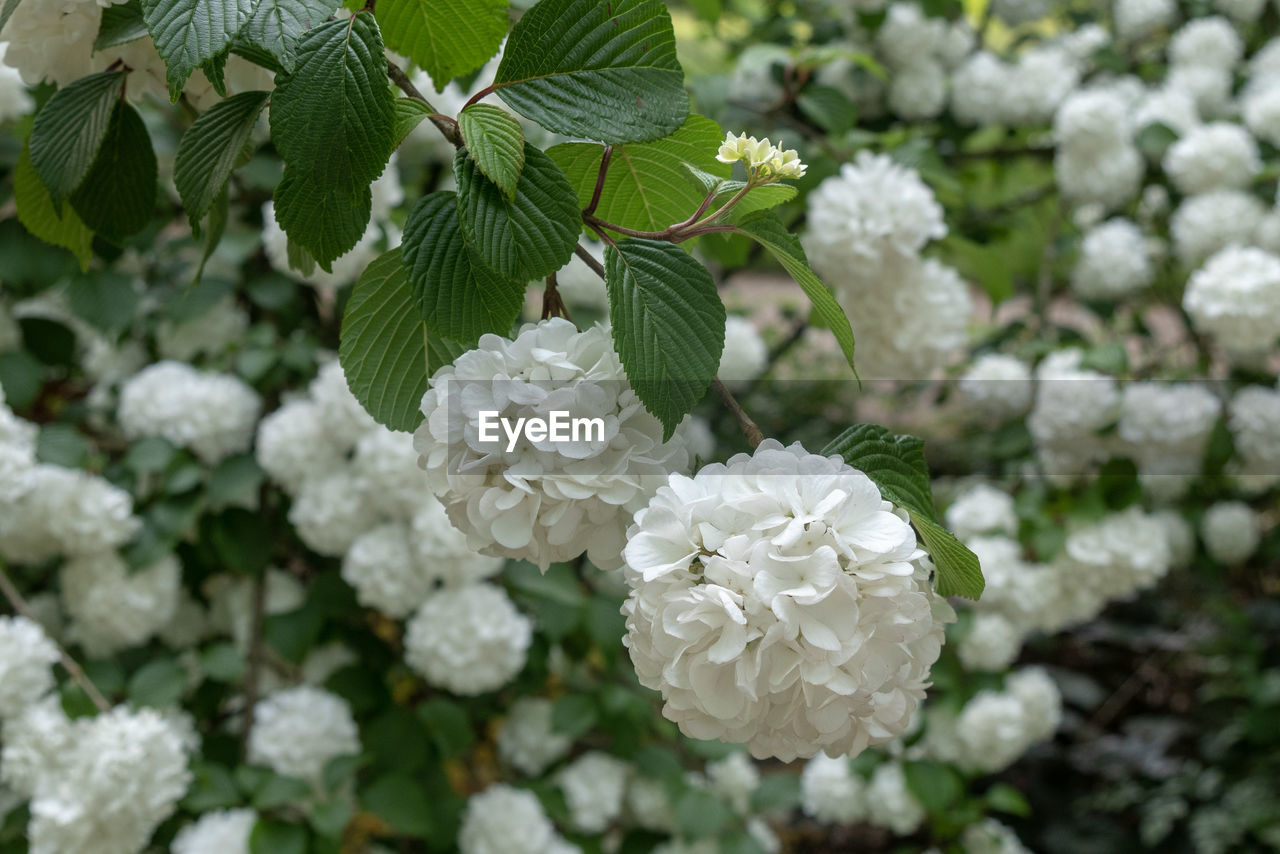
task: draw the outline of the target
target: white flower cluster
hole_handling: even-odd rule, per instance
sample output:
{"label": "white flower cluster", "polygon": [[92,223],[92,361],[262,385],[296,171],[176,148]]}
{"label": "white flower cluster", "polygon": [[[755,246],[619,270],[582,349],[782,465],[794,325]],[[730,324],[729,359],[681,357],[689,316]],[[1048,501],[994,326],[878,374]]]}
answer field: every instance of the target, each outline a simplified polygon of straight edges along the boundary
{"label": "white flower cluster", "polygon": [[1035,441],[1037,454],[1044,473],[1052,479],[1068,479],[1087,472],[1091,465],[1109,456],[1109,449],[1097,434],[1115,420],[1119,410],[1120,393],[1114,380],[1101,372],[1080,366],[1084,355],[1078,348],[1053,352],[1041,362],[1036,371],[1037,387],[1035,403],[1026,423]]}
{"label": "white flower cluster", "polygon": [[179,831],[172,844],[172,854],[249,854],[250,835],[258,819],[257,813],[250,809],[216,810],[203,814],[198,820]]}
{"label": "white flower cluster", "polygon": [[1083,237],[1080,247],[1080,257],[1072,273],[1071,284],[1074,291],[1084,299],[1116,299],[1128,296],[1148,286],[1152,281],[1154,272],[1145,236],[1139,227],[1129,220],[1116,218],[1090,229]]}
{"label": "white flower cluster", "polygon": [[182,362],[161,361],[147,367],[126,381],[121,389],[117,415],[122,429],[129,438],[160,437],[179,447],[190,448],[205,464],[214,465],[231,455],[248,450],[252,446],[254,432],[261,410],[261,399],[253,389],[233,375],[202,372]]}
{"label": "white flower cluster", "polygon": [[873,825],[885,828],[900,836],[910,835],[920,828],[927,816],[925,809],[908,787],[903,765],[896,761],[890,761],[877,766],[869,779],[865,792],[867,821]]}
{"label": "white flower cluster", "polygon": [[1184,494],[1194,476],[1198,475],[1212,431],[1221,413],[1221,403],[1209,389],[1201,385],[1148,382],[1134,382],[1125,386],[1122,395],[1117,433],[1123,445],[1123,451],[1136,462],[1145,487],[1156,497],[1175,498]]}
{"label": "white flower cluster", "polygon": [[1280,389],[1249,386],[1237,392],[1230,402],[1228,420],[1241,470],[1250,477],[1265,481],[1273,481],[1280,477]]}
{"label": "white flower cluster", "polygon": [[1064,198],[1078,205],[1091,204],[1107,209],[1117,208],[1138,194],[1144,172],[1144,160],[1131,139],[1134,129],[1130,117],[1131,101],[1119,87],[1084,89],[1073,93],[1063,101],[1054,118],[1054,135],[1058,146],[1055,156],[1055,178]]}
{"label": "white flower cluster", "polygon": [[998,613],[980,610],[974,617],[967,634],[962,638],[957,647],[957,654],[964,668],[971,671],[999,672],[1004,670],[1016,660],[1022,647],[1023,633],[1017,624]]}
{"label": "white flower cluster", "polygon": [[1239,501],[1217,502],[1206,510],[1201,523],[1201,533],[1207,552],[1217,562],[1229,566],[1242,564],[1253,555],[1261,541],[1261,532],[1258,518],[1249,505]]}
{"label": "white flower cluster", "polygon": [[[426,419],[413,437],[435,494],[445,506],[454,525],[467,534],[471,548],[488,554],[525,559],[543,567],[584,554],[600,569],[616,569],[628,524],[669,473],[689,470],[687,427],[683,425],[664,443],[662,426],[644,407],[628,383],[607,329],[598,325],[580,333],[568,320],[556,318],[524,327],[513,341],[491,334],[480,337],[479,345],[436,373],[421,405]],[[522,439],[511,451],[506,441],[480,441],[479,412],[492,411],[512,423],[521,418],[550,420],[552,411],[570,412],[574,418],[600,418],[604,424],[604,437],[587,435],[570,442]]]}
{"label": "white flower cluster", "polygon": [[626,762],[600,751],[589,751],[576,759],[557,774],[555,779],[564,795],[572,823],[578,831],[588,833],[602,833],[621,814],[630,768]]}
{"label": "white flower cluster", "polygon": [[951,112],[963,124],[978,126],[996,124],[1015,126],[1035,126],[1047,122],[1065,98],[1077,87],[1080,77],[1080,62],[1070,51],[1059,45],[1047,44],[1030,48],[1012,62],[1003,61],[993,53],[984,50],[973,53],[955,72],[952,79]]}
{"label": "white flower cluster", "polygon": [[754,324],[748,319],[738,315],[728,315],[726,319],[725,342],[717,375],[719,379],[726,383],[745,383],[758,377],[768,365],[768,350],[762,337]]}
{"label": "white flower cluster", "polygon": [[552,701],[539,697],[523,697],[512,705],[497,733],[497,744],[499,755],[504,761],[524,774],[531,777],[539,776],[547,767],[568,753],[572,745],[572,739],[554,730],[552,724]]}
{"label": "white flower cluster", "polygon": [[984,773],[994,773],[1008,767],[1036,744],[1051,738],[1062,720],[1062,697],[1052,678],[1041,668],[1028,666],[1006,676],[1003,690],[984,689],[973,696],[954,718],[938,710],[930,711],[923,747],[925,753],[941,761],[955,762],[963,768]]}
{"label": "white flower cluster", "polygon": [[766,439],[752,455],[738,455],[725,464],[706,465],[693,479],[675,474],[637,517],[625,550],[627,645],[641,683],[664,694],[664,714],[692,737],[746,744],[754,756],[790,759],[819,752],[854,753],[902,733],[921,697],[943,639],[943,622],[953,618],[950,607],[929,587],[927,563],[909,524],[866,475],[840,462]]}
{"label": "white flower cluster", "polygon": [[1229,122],[1214,122],[1192,128],[1181,138],[1170,145],[1164,156],[1163,167],[1178,190],[1185,194],[1196,194],[1219,190],[1240,190],[1246,188],[1262,166],[1256,142],[1245,127]]}
{"label": "white flower cluster", "polygon": [[946,106],[949,86],[948,73],[972,48],[975,35],[964,20],[950,23],[941,18],[926,16],[918,4],[913,2],[896,2],[889,7],[884,21],[876,33],[876,45],[882,58],[892,73],[889,79],[888,104],[895,114],[910,121],[937,117]]}
{"label": "white flower cluster", "polygon": [[1178,12],[1175,0],[1117,0],[1113,7],[1114,24],[1117,36],[1122,41],[1136,41],[1173,24],[1176,20]]}
{"label": "white flower cluster", "polygon": [[51,666],[59,660],[59,652],[56,646],[47,636],[41,626],[24,617],[0,617],[0,722],[15,718],[46,695],[53,688],[54,682]]}
{"label": "white flower cluster", "polygon": [[1233,355],[1244,357],[1269,350],[1280,336],[1280,257],[1254,247],[1229,246],[1215,254],[1190,277],[1182,303],[1198,330],[1213,337]]}
{"label": "white flower cluster", "polygon": [[432,684],[462,695],[474,695],[499,688],[511,680],[523,668],[532,638],[532,622],[518,611],[503,589],[490,584],[478,583],[441,591],[428,598],[409,621],[405,638],[405,661]]}
{"label": "white flower cluster", "polygon": [[968,407],[981,419],[999,421],[1022,416],[1030,409],[1034,391],[1031,370],[1026,363],[1014,356],[998,353],[985,353],[974,360],[959,380],[958,389]]}
{"label": "white flower cluster", "polygon": [[832,757],[819,753],[806,762],[800,778],[801,790],[801,805],[804,813],[822,824],[852,824],[866,817],[865,784],[862,778],[854,772],[847,756]]}
{"label": "white flower cluster", "polygon": [[348,704],[342,698],[321,689],[305,685],[275,692],[265,697],[256,707],[248,744],[248,761],[268,767],[279,774],[298,778],[315,784],[320,781],[326,764],[337,757],[354,755],[360,752],[359,734]]}
{"label": "white flower cluster", "polygon": [[498,782],[470,798],[467,803],[458,837],[458,847],[462,854],[510,854],[517,851],[523,854],[565,854],[578,849],[568,845],[557,833],[537,797],[531,792]]}
{"label": "white flower cluster", "polygon": [[73,558],[63,565],[60,575],[63,604],[72,620],[67,635],[96,654],[103,655],[142,644],[165,628],[175,614],[181,582],[182,567],[177,559],[170,554],[147,566],[133,572],[115,551],[107,551]]}
{"label": "white flower cluster", "polygon": [[1000,534],[1013,537],[1017,534],[1018,524],[1013,498],[1009,494],[986,483],[979,482],[969,488],[955,499],[947,509],[945,515],[947,526],[960,540],[967,540],[976,536]]}
{"label": "white flower cluster", "polygon": [[1193,266],[1229,246],[1252,243],[1268,217],[1261,202],[1251,194],[1243,191],[1219,190],[1186,198],[1175,210],[1170,220],[1170,230],[1175,252],[1184,265]]}

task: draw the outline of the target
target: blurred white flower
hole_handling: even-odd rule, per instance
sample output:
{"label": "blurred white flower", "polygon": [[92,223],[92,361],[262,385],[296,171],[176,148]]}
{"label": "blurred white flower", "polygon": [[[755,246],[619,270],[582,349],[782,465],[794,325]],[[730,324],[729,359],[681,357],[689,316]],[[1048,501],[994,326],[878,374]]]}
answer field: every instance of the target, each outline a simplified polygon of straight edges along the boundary
{"label": "blurred white flower", "polygon": [[1201,535],[1209,555],[1219,563],[1230,566],[1242,564],[1254,554],[1261,540],[1260,524],[1257,516],[1248,504],[1238,501],[1222,501],[1214,504],[1207,509],[1201,522]]}
{"label": "blurred white flower", "polygon": [[441,591],[429,598],[409,621],[404,639],[406,662],[431,684],[461,695],[474,695],[498,689],[515,677],[523,667],[532,637],[532,622],[517,610],[503,589],[485,582]]}
{"label": "blurred white flower", "polygon": [[59,651],[40,625],[22,616],[8,617],[0,617],[0,720],[9,720],[18,716],[52,690],[54,683],[51,667],[59,658]]}
{"label": "blurred white flower", "polygon": [[851,824],[862,820],[866,815],[865,783],[853,770],[847,757],[842,756],[833,758],[819,752],[806,763],[800,777],[801,793],[801,805],[804,813],[822,824]]}
{"label": "blurred white flower", "polygon": [[359,754],[360,742],[356,725],[347,702],[338,696],[318,688],[304,685],[275,692],[267,696],[257,705],[248,744],[249,762],[266,766],[281,775],[295,777],[314,784],[319,783],[326,765],[336,757]]}
{"label": "blurred white flower", "polygon": [[565,797],[571,820],[577,830],[587,833],[603,833],[621,813],[630,766],[625,762],[600,751],[589,751],[576,759],[557,774],[555,779]]}
{"label": "blurred white flower", "polygon": [[1230,246],[1216,253],[1190,277],[1183,299],[1183,305],[1198,331],[1209,335],[1232,354],[1246,355],[1271,349],[1280,333],[1280,258],[1258,248]]}
{"label": "blurred white flower", "polygon": [[503,720],[497,732],[497,744],[499,756],[506,762],[528,776],[533,777],[539,776],[552,763],[567,754],[572,745],[572,739],[554,730],[552,723],[553,704],[550,700],[539,697],[523,697],[514,703]]}

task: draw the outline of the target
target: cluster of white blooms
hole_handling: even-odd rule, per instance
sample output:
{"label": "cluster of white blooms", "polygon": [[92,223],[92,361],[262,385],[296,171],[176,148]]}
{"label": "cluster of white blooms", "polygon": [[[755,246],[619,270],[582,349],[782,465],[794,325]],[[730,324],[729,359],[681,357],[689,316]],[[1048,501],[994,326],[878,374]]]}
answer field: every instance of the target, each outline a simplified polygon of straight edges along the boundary
{"label": "cluster of white blooms", "polygon": [[865,789],[866,807],[866,820],[873,825],[885,828],[900,836],[910,835],[920,828],[928,814],[908,786],[903,766],[898,761],[888,761],[876,767]]}
{"label": "cluster of white blooms", "polygon": [[1016,535],[1018,526],[1013,499],[1009,494],[986,483],[978,482],[957,497],[944,514],[947,526],[962,541],[981,535],[1002,534],[1010,536]]}
{"label": "cluster of white blooms", "polygon": [[143,643],[158,633],[172,620],[177,606],[182,570],[177,559],[170,555],[134,572],[115,551],[75,557],[64,564],[60,573],[62,600],[71,620],[68,635],[97,654],[107,654]]}
{"label": "cluster of white blooms", "polygon": [[1124,386],[1117,431],[1125,452],[1136,462],[1144,484],[1153,494],[1163,497],[1177,497],[1184,493],[1194,475],[1198,475],[1209,440],[1222,408],[1219,399],[1204,385],[1137,382]]}
{"label": "cluster of white blooms", "polygon": [[160,437],[180,447],[189,448],[205,463],[213,465],[231,455],[248,450],[253,442],[254,430],[261,412],[261,399],[253,389],[233,375],[202,372],[182,362],[161,361],[148,366],[125,382],[121,390],[117,414],[122,429],[129,438]]}
{"label": "cluster of white blooms", "polygon": [[759,332],[751,321],[738,315],[728,315],[726,321],[725,342],[720,364],[717,373],[718,378],[727,383],[742,383],[754,379],[764,371],[768,362],[768,350]]}
{"label": "cluster of white blooms", "polygon": [[824,824],[847,824],[859,821],[866,815],[865,784],[862,778],[854,772],[847,757],[832,757],[819,753],[807,762],[801,774],[801,806],[805,814]]}
{"label": "cluster of white blooms", "polygon": [[1214,560],[1228,566],[1242,564],[1254,554],[1261,540],[1259,520],[1249,505],[1239,501],[1222,501],[1209,507],[1201,522],[1201,534],[1207,551]]}
{"label": "cluster of white blooms", "polygon": [[1169,147],[1164,156],[1163,167],[1179,191],[1185,194],[1195,194],[1218,190],[1243,190],[1261,169],[1261,161],[1256,142],[1249,131],[1237,124],[1226,122],[1214,122],[1195,127]]}
{"label": "cluster of white blooms", "polygon": [[497,741],[499,756],[507,763],[528,776],[538,776],[551,764],[567,754],[572,745],[572,739],[554,730],[552,723],[552,701],[538,697],[523,697],[513,704],[498,730]]}
{"label": "cluster of white blooms", "polygon": [[982,597],[974,606],[980,613],[996,613],[1015,625],[1023,632],[1046,628],[1051,619],[1058,590],[1055,573],[1050,567],[1027,562],[1023,559],[1021,546],[1016,540],[1002,536],[981,536],[966,539],[965,544],[979,557],[986,583]]}
{"label": "cluster of white blooms", "polygon": [[742,134],[736,137],[728,132],[715,157],[719,162],[727,164],[742,162],[748,172],[749,180],[759,183],[766,183],[781,178],[798,179],[806,173],[806,166],[801,162],[797,150],[785,149],[771,143],[768,138],[761,140]]}
{"label": "cluster of white blooms", "polygon": [[1071,284],[1074,291],[1083,299],[1115,299],[1127,296],[1150,285],[1154,274],[1146,239],[1140,228],[1131,221],[1116,217],[1089,230],[1081,241],[1079,259],[1072,273]]}
{"label": "cluster of white blooms", "polygon": [[557,774],[555,779],[565,798],[572,824],[580,831],[588,833],[602,833],[621,813],[630,767],[626,762],[600,751],[589,751],[576,759]]}
{"label": "cluster of white blooms", "polygon": [[970,629],[957,645],[957,653],[963,666],[968,670],[997,672],[1002,671],[1015,661],[1021,649],[1024,634],[1016,624],[998,613],[990,612],[978,612],[974,616]]}
{"label": "cluster of white blooms", "polygon": [[258,818],[256,812],[250,809],[232,809],[205,813],[196,822],[181,829],[172,842],[172,854],[249,854],[249,839]]}
{"label": "cluster of white blooms", "polygon": [[[36,426],[14,415],[4,402],[3,390],[0,386],[0,508],[6,508],[20,498],[29,488],[31,474],[36,465],[36,443],[38,432]],[[0,541],[3,541],[5,525],[0,521]],[[0,518],[13,511],[7,508]],[[4,552],[0,545],[0,553]]]}
{"label": "cluster of white blooms", "polygon": [[722,759],[706,763],[706,774],[711,790],[722,797],[739,815],[746,815],[749,810],[752,796],[760,784],[760,773],[754,761],[744,753],[736,752]]}
{"label": "cluster of white blooms", "polygon": [[1243,55],[1243,44],[1232,23],[1221,15],[1192,19],[1182,26],[1169,40],[1167,54],[1170,64],[1178,67],[1199,66],[1230,70],[1240,61]]}
{"label": "cluster of white blooms", "polygon": [[1215,254],[1190,277],[1182,303],[1198,330],[1212,336],[1229,352],[1241,357],[1269,350],[1280,335],[1280,257],[1255,247],[1228,246]]}
{"label": "cluster of white blooms", "polygon": [[[471,548],[488,554],[527,559],[543,568],[584,554],[601,569],[617,568],[627,526],[670,472],[687,471],[690,465],[686,422],[665,442],[661,423],[645,409],[627,380],[607,329],[597,325],[580,333],[567,319],[555,318],[523,327],[514,340],[491,334],[432,377],[421,407],[426,418],[413,437],[432,487],[454,525],[467,534]],[[497,441],[483,438],[479,430],[480,413],[489,411],[515,425],[518,419],[538,418],[549,424],[554,411],[569,412],[573,418],[600,418],[604,436],[590,430],[573,442],[555,441],[548,431],[541,440],[526,434],[512,447],[493,421]]]}
{"label": "cluster of white blooms", "polygon": [[157,327],[155,333],[157,349],[162,359],[188,363],[200,356],[218,356],[241,339],[249,327],[249,315],[228,295],[197,316],[179,323],[168,320],[161,322]]}
{"label": "cluster of white blooms", "polygon": [[993,773],[1008,767],[1036,744],[1052,738],[1062,720],[1062,697],[1052,678],[1041,668],[1028,666],[1006,676],[1003,690],[985,689],[974,695],[954,718],[936,709],[930,714],[923,746],[924,752],[939,760],[953,762],[964,768],[985,773]]}
{"label": "cluster of white blooms", "polygon": [[999,353],[985,353],[974,360],[961,377],[958,384],[959,390],[969,408],[982,418],[994,420],[1003,420],[1024,415],[1031,407],[1034,389],[1030,367],[1026,363],[1014,356]]}
{"label": "cluster of white blooms", "polygon": [[966,854],[1031,854],[1021,842],[1013,830],[995,819],[988,818],[966,828],[960,839]]}
{"label": "cluster of white blooms", "polygon": [[1216,191],[1186,198],[1174,212],[1170,221],[1170,232],[1176,253],[1185,265],[1195,265],[1230,245],[1251,243],[1266,219],[1266,212],[1261,202],[1252,195],[1242,191]]}
{"label": "cluster of white blooms", "polygon": [[1177,20],[1178,9],[1175,0],[1118,0],[1113,5],[1113,17],[1117,37],[1123,41],[1136,41],[1173,24]]}
{"label": "cluster of white blooms", "polygon": [[1028,49],[1011,62],[1006,62],[988,51],[979,51],[971,55],[955,72],[952,79],[951,110],[957,120],[968,125],[1004,124],[1014,126],[1034,126],[1047,122],[1065,98],[1077,87],[1080,77],[1080,62],[1065,46],[1046,44]]}
{"label": "cluster of white blooms", "polygon": [[1098,371],[1082,367],[1083,353],[1076,348],[1053,352],[1041,362],[1036,371],[1037,387],[1035,403],[1026,423],[1035,441],[1037,454],[1044,473],[1053,478],[1069,478],[1086,472],[1092,464],[1109,456],[1109,449],[1098,433],[1114,421],[1119,411],[1120,393],[1113,378]]}
{"label": "cluster of white blooms", "polygon": [[1101,87],[1076,91],[1063,100],[1054,118],[1054,137],[1058,145],[1055,157],[1055,179],[1064,198],[1078,205],[1091,204],[1113,210],[1139,193],[1145,165],[1143,159],[1132,140],[1134,129],[1130,116],[1131,98],[1119,87]]}
{"label": "cluster of white blooms", "polygon": [[441,591],[428,599],[409,621],[404,639],[406,662],[432,684],[458,694],[473,695],[497,689],[512,679],[523,668],[532,638],[532,622],[518,611],[503,589],[489,584],[479,583]]}
{"label": "cluster of white blooms", "polygon": [[1229,406],[1228,426],[1232,434],[1242,470],[1254,476],[1265,478],[1280,478],[1280,390],[1258,386],[1249,386],[1236,393]]}
{"label": "cluster of white blooms", "polygon": [[19,715],[49,692],[54,683],[51,665],[59,660],[59,650],[38,624],[24,617],[0,617],[0,721],[11,719]]}
{"label": "cluster of white blooms", "polygon": [[892,72],[889,79],[888,104],[896,115],[911,120],[935,118],[945,109],[948,93],[948,70],[956,65],[972,48],[975,35],[964,20],[950,23],[941,18],[926,16],[919,5],[913,2],[896,2],[889,7],[884,21],[876,33],[876,46],[881,57]]}
{"label": "cluster of white blooms", "polygon": [[532,792],[497,783],[469,798],[458,837],[458,847],[462,854],[508,854],[519,851],[523,854],[561,854],[578,849],[568,845],[560,838],[538,799]]}
{"label": "cluster of white blooms", "polygon": [[641,683],[664,694],[664,713],[688,735],[746,744],[754,756],[791,759],[820,751],[853,753],[901,734],[923,694],[930,667],[940,653],[944,623],[955,615],[928,584],[929,566],[904,513],[882,498],[874,482],[836,457],[822,457],[766,439],[754,453],[704,467],[693,479],[675,474],[637,517],[625,549],[627,645]]}
{"label": "cluster of white blooms", "polygon": [[93,555],[118,548],[128,542],[137,532],[141,523],[133,513],[133,502],[129,494],[97,475],[47,464],[36,464],[26,472],[21,493],[16,500],[0,506],[0,556],[15,562],[39,562],[58,555]]}
{"label": "cluster of white blooms", "polygon": [[318,688],[306,685],[275,692],[265,697],[256,707],[248,744],[248,756],[250,762],[268,767],[277,773],[316,783],[320,780],[326,764],[337,757],[354,755],[360,752],[359,734],[348,703],[338,696]]}
{"label": "cluster of white blooms", "polygon": [[28,837],[32,854],[134,854],[143,849],[156,827],[172,813],[190,782],[183,737],[175,725],[153,710],[131,711],[122,707],[94,717],[69,721],[53,698],[28,709],[26,714],[6,725],[4,753],[0,760],[4,781],[21,795],[31,798]]}

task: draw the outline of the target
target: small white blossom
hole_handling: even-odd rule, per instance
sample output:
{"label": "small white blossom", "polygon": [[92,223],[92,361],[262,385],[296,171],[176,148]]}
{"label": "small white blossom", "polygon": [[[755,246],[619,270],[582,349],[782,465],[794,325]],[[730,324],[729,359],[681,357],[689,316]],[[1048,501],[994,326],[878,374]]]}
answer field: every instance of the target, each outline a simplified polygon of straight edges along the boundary
{"label": "small white blossom", "polygon": [[1209,507],[1201,522],[1201,535],[1209,555],[1219,563],[1230,566],[1242,564],[1254,554],[1261,540],[1259,520],[1254,512],[1247,504],[1237,501],[1222,501]]}
{"label": "small white blossom", "polygon": [[977,483],[958,496],[947,510],[945,516],[947,527],[962,541],[978,535],[1001,534],[1013,536],[1017,533],[1018,523],[1012,496],[1001,490],[984,483]]}
{"label": "small white blossom", "polygon": [[1145,236],[1135,224],[1126,219],[1116,218],[1089,230],[1082,239],[1079,260],[1073,272],[1071,282],[1073,290],[1084,299],[1114,299],[1126,296],[1147,287],[1151,282],[1154,275]]}
{"label": "small white blossom", "polygon": [[580,831],[587,833],[602,833],[621,813],[629,769],[626,762],[599,751],[590,751],[577,758],[556,775],[556,781],[564,794],[573,825]]}
{"label": "small white blossom", "polygon": [[458,837],[458,844],[461,854],[511,854],[516,851],[525,854],[550,854],[556,837],[555,830],[536,796],[531,792],[498,783],[471,797],[467,803]]}
{"label": "small white blossom", "polygon": [[120,393],[118,415],[121,426],[128,437],[159,436],[180,447],[190,448],[205,463],[213,465],[230,455],[247,450],[251,445],[262,402],[254,390],[233,375],[203,373],[183,363],[164,361],[149,366],[125,382]]}
{"label": "small white blossom", "polygon": [[961,662],[966,669],[976,671],[999,672],[1004,670],[1017,659],[1022,645],[1022,634],[1013,622],[996,613],[978,613],[974,617],[970,630],[956,648]]}
{"label": "small white blossom", "polygon": [[69,635],[98,655],[106,655],[118,650],[142,644],[163,629],[171,620],[176,609],[182,569],[175,556],[166,556],[151,565],[133,572],[114,551],[75,557],[63,565],[60,574],[62,598],[71,620]]}
{"label": "small white blossom", "polygon": [[172,854],[249,854],[249,838],[258,818],[255,811],[248,809],[233,809],[205,813],[198,820],[179,831],[172,844]]}
{"label": "small white blossom", "polygon": [[277,773],[315,783],[319,782],[327,763],[338,757],[359,754],[360,742],[356,725],[347,702],[338,696],[312,686],[301,686],[271,693],[258,704],[248,742],[249,762],[267,766]]}
{"label": "small white blossom", "polygon": [[498,729],[497,744],[499,754],[502,759],[526,775],[532,777],[538,776],[551,764],[568,753],[573,741],[569,737],[554,730],[552,723],[552,701],[539,697],[524,697],[514,703]]}
{"label": "small white blossom", "polygon": [[440,592],[428,599],[409,622],[404,640],[406,662],[431,684],[462,695],[475,695],[500,688],[517,675],[524,665],[532,633],[532,623],[516,609],[503,589],[489,584],[481,583]]}
{"label": "small white blossom", "polygon": [[1262,168],[1256,142],[1247,130],[1239,125],[1226,122],[1214,122],[1193,128],[1169,147],[1164,157],[1163,166],[1177,188],[1185,194],[1205,193],[1215,190],[1237,190],[1245,188]]}
{"label": "small white blossom", "polygon": [[801,805],[805,814],[824,824],[851,824],[862,820],[866,815],[865,783],[852,769],[848,759],[843,756],[833,758],[821,753],[816,755],[807,762],[801,774]]}
{"label": "small white blossom", "polygon": [[59,660],[59,651],[40,626],[23,616],[0,617],[0,719],[9,720],[18,716],[48,693],[55,686],[51,666]]}
{"label": "small white blossom", "polygon": [[1260,249],[1230,246],[1213,255],[1189,280],[1183,299],[1183,305],[1198,330],[1211,336],[1231,353],[1246,354],[1268,350],[1280,335],[1280,258]]}
{"label": "small white blossom", "polygon": [[865,792],[867,806],[866,819],[871,824],[889,829],[896,835],[905,836],[914,833],[923,823],[926,817],[926,811],[908,788],[902,765],[894,760],[877,766],[870,779]]}
{"label": "small white blossom", "polygon": [[1021,416],[1030,410],[1034,388],[1030,368],[1026,363],[1014,356],[997,353],[987,353],[976,358],[959,380],[958,387],[966,402],[979,416],[999,420]]}

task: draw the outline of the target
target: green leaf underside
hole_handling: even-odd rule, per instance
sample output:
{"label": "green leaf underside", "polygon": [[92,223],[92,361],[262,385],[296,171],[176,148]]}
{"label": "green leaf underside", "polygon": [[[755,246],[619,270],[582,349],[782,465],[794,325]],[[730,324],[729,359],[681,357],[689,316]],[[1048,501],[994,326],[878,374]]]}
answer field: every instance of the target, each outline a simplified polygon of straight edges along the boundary
{"label": "green leaf underside", "polygon": [[484,333],[507,334],[524,306],[525,281],[510,279],[487,267],[467,243],[459,227],[457,199],[454,192],[431,193],[416,204],[406,222],[403,246],[404,262],[420,317],[425,319],[428,327],[444,337],[465,343],[473,343]]}
{"label": "green leaf underside", "polygon": [[227,59],[230,51],[226,50],[207,61],[200,67],[217,95],[222,98],[227,98],[227,92],[225,78],[225,68]]}
{"label": "green leaf underside", "polygon": [[158,52],[165,61],[171,99],[176,101],[192,72],[226,51],[235,35],[247,22],[254,7],[254,0],[142,0],[143,15]]}
{"label": "green leaf underside", "polygon": [[125,101],[117,101],[108,129],[96,158],[87,176],[70,198],[71,203],[86,226],[106,239],[117,243],[145,228],[155,210],[157,182],[157,162],[150,137],[142,118],[134,108]]}
{"label": "green leaf underside", "polygon": [[631,239],[606,249],[606,274],[613,339],[628,378],[646,408],[663,423],[665,438],[669,438],[682,419],[704,394],[718,368],[724,345],[726,312],[709,271],[679,247],[665,242]]}
{"label": "green leaf underside", "polygon": [[393,104],[393,149],[399,147],[413,130],[434,111],[422,101],[409,98],[397,98]]}
{"label": "green leaf underside", "polygon": [[502,191],[508,200],[514,200],[519,178],[525,162],[524,133],[519,123],[505,111],[488,104],[475,104],[463,110],[458,117],[461,132],[468,151],[482,173]]}
{"label": "green leaf underside", "polygon": [[95,52],[131,42],[148,34],[145,20],[142,13],[140,0],[130,0],[126,3],[108,6],[103,9],[98,33],[93,46]]}
{"label": "green leaf underside", "polygon": [[388,48],[408,57],[430,75],[437,89],[442,89],[450,80],[478,69],[497,52],[509,26],[507,0],[380,0],[376,7],[376,15]]}
{"label": "green leaf underside", "polygon": [[831,292],[810,269],[800,241],[768,210],[749,215],[735,224],[736,231],[753,239],[768,249],[802,288],[811,301],[813,309],[824,324],[831,329],[850,365],[854,365],[854,337],[848,318]]}
{"label": "green leaf underside", "polygon": [[[692,115],[671,135],[649,142],[614,146],[602,194],[595,212],[600,219],[628,228],[644,231],[659,231],[690,216],[707,194],[689,180],[688,163],[722,181],[729,178],[731,167],[716,160],[715,153],[724,136],[718,124],[702,116]],[[602,146],[590,143],[565,143],[549,149],[547,153],[564,171],[577,193],[580,207],[586,208],[592,198],[603,153]]]}
{"label": "green leaf underside", "polygon": [[260,0],[239,36],[247,43],[263,50],[275,57],[283,68],[290,71],[294,68],[297,44],[303,34],[325,22],[341,5],[340,0]]}
{"label": "green leaf underside", "polygon": [[370,264],[355,286],[344,314],[340,338],[339,357],[352,392],[371,415],[392,430],[413,431],[421,421],[420,403],[428,387],[428,377],[436,368],[456,357],[449,342],[439,341],[435,347],[415,303],[412,288],[402,261],[401,249],[397,248],[384,254]]}
{"label": "green leaf underside", "polygon": [[90,75],[74,82],[54,93],[35,118],[30,139],[30,154],[33,167],[49,193],[56,208],[81,184],[90,171],[107,131],[124,86],[125,74],[113,71]]}
{"label": "green leaf underside", "polygon": [[937,569],[937,591],[943,596],[958,595],[977,600],[985,586],[977,557],[939,524],[931,493],[930,477],[923,453],[923,442],[914,436],[896,435],[880,425],[858,424],[847,429],[823,449],[823,455],[839,454],[846,463],[866,473],[878,486],[885,498],[907,510]]}
{"label": "green leaf underside", "polygon": [[40,180],[31,164],[28,147],[24,146],[14,170],[14,193],[19,221],[34,236],[48,243],[67,249],[77,258],[81,271],[87,271],[92,257],[92,231],[86,227],[70,205],[64,205],[59,215],[47,190]]}
{"label": "green leaf underside", "polygon": [[544,0],[525,13],[512,29],[494,85],[499,96],[518,112],[554,132],[611,143],[640,142],[672,134],[686,120],[689,100],[683,86],[683,72],[677,60],[672,22],[661,0]]}
{"label": "green leaf underside", "polygon": [[303,249],[327,272],[332,272],[332,262],[353,248],[366,231],[372,210],[372,193],[368,185],[351,188],[327,185],[305,171],[288,168],[276,189],[274,210],[277,221],[293,243]]}
{"label": "green leaf underside", "polygon": [[174,172],[175,183],[193,228],[205,214],[225,185],[269,97],[268,92],[245,92],[218,103],[200,116],[182,136],[176,154]]}
{"label": "green leaf underside", "polygon": [[478,166],[464,150],[457,153],[454,165],[458,188],[458,217],[467,242],[485,265],[509,278],[528,281],[547,276],[565,264],[573,253],[580,230],[580,212],[573,188],[555,163],[542,151],[526,143],[524,168],[520,176],[514,201],[508,201],[500,188],[482,174]]}

